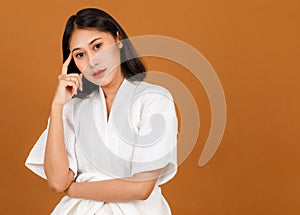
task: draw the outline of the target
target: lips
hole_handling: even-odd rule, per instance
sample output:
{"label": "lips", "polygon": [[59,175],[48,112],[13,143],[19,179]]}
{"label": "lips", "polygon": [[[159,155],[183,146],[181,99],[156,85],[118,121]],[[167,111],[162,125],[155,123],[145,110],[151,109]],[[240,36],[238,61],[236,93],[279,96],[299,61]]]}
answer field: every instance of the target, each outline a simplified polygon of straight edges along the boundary
{"label": "lips", "polygon": [[105,69],[101,69],[96,71],[92,74],[95,78],[101,78],[104,74],[106,70],[106,67]]}

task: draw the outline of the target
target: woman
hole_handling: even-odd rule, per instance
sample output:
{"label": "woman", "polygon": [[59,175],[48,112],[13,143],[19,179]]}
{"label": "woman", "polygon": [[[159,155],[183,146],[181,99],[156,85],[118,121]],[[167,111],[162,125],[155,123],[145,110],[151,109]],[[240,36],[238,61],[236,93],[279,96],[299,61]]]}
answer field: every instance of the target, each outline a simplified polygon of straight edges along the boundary
{"label": "woman", "polygon": [[176,155],[177,120],[173,100],[169,92],[164,88],[144,82],[145,68],[141,61],[137,56],[126,34],[119,24],[109,15],[102,10],[89,8],[81,10],[75,15],[71,16],[67,22],[63,38],[63,49],[64,61],[56,92],[53,99],[47,128],[40,137],[30,153],[26,161],[26,166],[39,175],[47,180],[50,188],[56,192],[65,192],[66,194],[51,214],[97,214],[160,215],[171,214],[170,208],[161,193],[159,185],[169,181],[177,172]]}

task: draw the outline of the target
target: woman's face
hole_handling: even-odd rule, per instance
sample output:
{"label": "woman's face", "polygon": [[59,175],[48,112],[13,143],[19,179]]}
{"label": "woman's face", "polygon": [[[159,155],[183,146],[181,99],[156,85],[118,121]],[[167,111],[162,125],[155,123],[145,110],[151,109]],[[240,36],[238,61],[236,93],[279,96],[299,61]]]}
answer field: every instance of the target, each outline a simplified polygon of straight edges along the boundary
{"label": "woman's face", "polygon": [[117,43],[120,42],[120,38],[114,38],[110,33],[104,32],[99,31],[95,29],[75,29],[70,38],[70,50],[72,54],[74,61],[77,67],[82,73],[86,79],[95,84],[100,86],[104,86],[108,85],[114,81],[114,80],[118,80],[123,77],[121,72],[120,61],[120,47],[121,43]]}

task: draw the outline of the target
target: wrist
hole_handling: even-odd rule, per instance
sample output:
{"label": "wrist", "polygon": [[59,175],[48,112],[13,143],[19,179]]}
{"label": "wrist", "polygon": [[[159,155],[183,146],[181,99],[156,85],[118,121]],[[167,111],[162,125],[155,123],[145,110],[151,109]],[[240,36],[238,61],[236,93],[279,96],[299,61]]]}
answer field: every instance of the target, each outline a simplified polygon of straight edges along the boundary
{"label": "wrist", "polygon": [[72,182],[66,192],[67,195],[71,198],[77,198],[76,193],[76,186],[79,185],[75,182]]}
{"label": "wrist", "polygon": [[57,111],[61,111],[62,110],[64,105],[62,104],[57,103],[53,102],[52,101],[51,107],[51,111],[55,111],[55,112]]}
{"label": "wrist", "polygon": [[55,104],[54,103],[51,105],[50,118],[53,119],[59,117],[59,118],[62,117],[63,107],[63,105]]}

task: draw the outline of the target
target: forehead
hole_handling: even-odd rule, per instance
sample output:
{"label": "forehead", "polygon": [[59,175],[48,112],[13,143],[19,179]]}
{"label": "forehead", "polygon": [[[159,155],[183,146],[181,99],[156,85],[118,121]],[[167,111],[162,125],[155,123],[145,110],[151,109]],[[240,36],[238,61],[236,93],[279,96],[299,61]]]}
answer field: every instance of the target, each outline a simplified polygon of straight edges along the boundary
{"label": "forehead", "polygon": [[89,45],[90,42],[97,38],[106,39],[113,39],[112,35],[110,33],[104,32],[94,29],[75,29],[72,34],[70,38],[70,42],[69,43],[70,49],[77,48],[84,48],[84,47]]}

